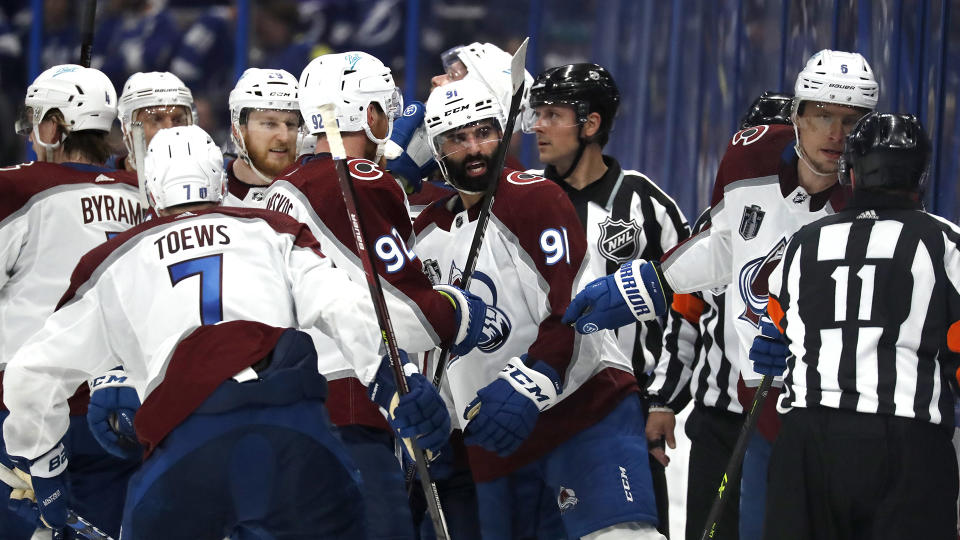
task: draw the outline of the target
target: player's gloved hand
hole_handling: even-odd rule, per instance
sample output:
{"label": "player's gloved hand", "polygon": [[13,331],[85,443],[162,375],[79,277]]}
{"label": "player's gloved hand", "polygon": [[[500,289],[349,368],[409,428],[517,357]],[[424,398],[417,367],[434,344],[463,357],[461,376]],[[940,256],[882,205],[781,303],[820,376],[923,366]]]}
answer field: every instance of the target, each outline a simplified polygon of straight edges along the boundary
{"label": "player's gloved hand", "polygon": [[370,399],[388,412],[388,421],[404,441],[407,452],[412,456],[412,450],[409,446],[410,440],[415,438],[422,449],[439,453],[449,437],[451,429],[450,417],[445,404],[437,389],[417,370],[417,366],[410,361],[405,351],[399,350],[409,391],[409,393],[399,397],[393,370],[388,356],[384,356],[374,380],[367,389]]}
{"label": "player's gloved hand", "polygon": [[422,102],[414,101],[407,105],[402,116],[394,121],[392,135],[386,145],[384,154],[387,160],[387,168],[395,178],[403,181],[408,193],[415,193],[421,190],[423,178],[427,177],[437,169],[438,165],[429,146],[424,125],[425,106]]}
{"label": "player's gloved hand", "polygon": [[593,281],[577,294],[568,307],[561,322],[573,325],[580,334],[587,334],[603,329],[615,329],[632,322],[652,320],[665,313],[667,305],[662,276],[657,265],[638,259],[623,264],[617,272]]}
{"label": "player's gloved hand", "polygon": [[494,381],[479,390],[475,399],[468,404],[463,414],[468,422],[464,431],[464,442],[468,445],[478,445],[503,457],[513,453],[531,433],[537,420],[539,413],[555,404],[561,391],[561,382],[558,373],[544,361],[536,361],[530,366],[525,355],[510,360]]}
{"label": "player's gloved hand", "polygon": [[786,360],[790,353],[786,340],[775,325],[769,321],[761,319],[760,329],[762,333],[755,337],[749,353],[749,359],[753,361],[753,368],[755,372],[765,375],[779,376],[786,370]]}
{"label": "player's gloved hand", "polygon": [[125,372],[118,368],[92,380],[89,384],[91,393],[87,416],[87,422],[95,439],[108,453],[121,459],[138,460],[142,457],[143,450],[138,440],[134,427],[134,417],[141,404],[136,390],[128,383]]}
{"label": "player's gloved hand", "polygon": [[487,307],[483,300],[468,291],[449,285],[434,285],[434,289],[444,295],[453,303],[455,310],[455,318],[458,330],[453,345],[449,348],[450,355],[461,356],[468,354],[479,342],[483,336],[483,329]]}
{"label": "player's gloved hand", "polygon": [[59,531],[66,526],[69,494],[69,488],[66,476],[68,459],[66,450],[62,442],[47,453],[33,460],[10,456],[16,467],[12,471],[28,485],[30,489],[11,489],[8,506],[14,513],[36,526],[49,528]]}

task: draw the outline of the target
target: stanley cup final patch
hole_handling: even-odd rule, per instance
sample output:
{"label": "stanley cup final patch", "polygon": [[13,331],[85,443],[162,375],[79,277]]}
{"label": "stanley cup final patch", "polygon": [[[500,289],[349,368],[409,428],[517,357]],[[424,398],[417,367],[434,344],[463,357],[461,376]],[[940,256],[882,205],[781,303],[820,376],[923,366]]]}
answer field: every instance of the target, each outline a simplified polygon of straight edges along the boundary
{"label": "stanley cup final patch", "polygon": [[739,229],[740,235],[746,240],[750,240],[756,237],[762,222],[765,212],[757,205],[745,206]]}
{"label": "stanley cup final patch", "polygon": [[639,246],[637,239],[641,230],[640,226],[632,219],[628,222],[621,220],[612,220],[609,216],[599,225],[601,234],[598,240],[598,249],[605,258],[620,263],[636,258]]}

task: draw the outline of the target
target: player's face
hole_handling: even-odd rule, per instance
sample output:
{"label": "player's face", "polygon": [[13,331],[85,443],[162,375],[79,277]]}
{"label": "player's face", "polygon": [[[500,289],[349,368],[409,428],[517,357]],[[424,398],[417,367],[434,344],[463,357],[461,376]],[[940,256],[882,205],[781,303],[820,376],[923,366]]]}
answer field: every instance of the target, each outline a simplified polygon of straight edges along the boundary
{"label": "player's face", "polygon": [[455,187],[464,191],[479,192],[485,190],[495,172],[494,158],[502,138],[502,132],[492,119],[486,119],[446,132],[439,136],[438,144],[451,181]]}
{"label": "player's face", "polygon": [[803,114],[797,116],[799,138],[804,154],[821,173],[835,173],[838,167],[837,162],[842,155],[846,137],[867,110],[841,105],[817,102],[805,102]]}
{"label": "player's face", "polygon": [[286,110],[251,110],[248,115],[246,124],[241,126],[241,131],[247,151],[254,166],[266,176],[275,177],[296,159],[296,147],[300,116],[297,112]]}
{"label": "player's face", "polygon": [[192,115],[190,110],[186,106],[180,105],[173,106],[169,105],[157,106],[145,107],[137,110],[133,120],[143,122],[145,143],[149,144],[156,132],[162,129],[190,125],[192,122]]}
{"label": "player's face", "polygon": [[540,161],[549,165],[556,165],[565,161],[572,161],[579,147],[579,127],[573,107],[564,105],[543,105],[535,108],[533,112],[535,118],[532,129],[536,135]]}

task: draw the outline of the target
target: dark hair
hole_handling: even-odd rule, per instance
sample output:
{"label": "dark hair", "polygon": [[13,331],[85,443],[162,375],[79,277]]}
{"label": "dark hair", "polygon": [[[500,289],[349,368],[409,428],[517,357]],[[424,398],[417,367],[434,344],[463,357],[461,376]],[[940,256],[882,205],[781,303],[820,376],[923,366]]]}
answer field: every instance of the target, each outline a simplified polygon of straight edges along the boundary
{"label": "dark hair", "polygon": [[[68,132],[62,143],[63,149],[66,155],[77,153],[95,164],[104,164],[116,150],[109,139],[109,133],[98,130],[81,130]],[[51,109],[45,114],[43,121],[52,120],[58,125],[58,132],[65,130],[65,121],[60,109]]]}

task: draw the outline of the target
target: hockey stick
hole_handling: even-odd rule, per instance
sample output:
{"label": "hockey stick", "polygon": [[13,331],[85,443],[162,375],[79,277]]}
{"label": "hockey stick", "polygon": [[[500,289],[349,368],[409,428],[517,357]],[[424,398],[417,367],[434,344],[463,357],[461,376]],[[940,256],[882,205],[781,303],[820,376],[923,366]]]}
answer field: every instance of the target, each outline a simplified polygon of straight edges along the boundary
{"label": "hockey stick", "polygon": [[[83,540],[113,540],[110,536],[101,531],[84,519],[76,514],[73,510],[67,509],[67,527],[73,538],[77,538]],[[15,489],[33,490],[28,484],[8,467],[0,465],[0,481]],[[53,538],[57,538],[57,534],[55,530]]]}
{"label": "hockey stick", "polygon": [[[339,130],[333,104],[328,104],[319,108],[325,132],[337,173],[354,239],[374,305],[383,340],[387,345],[390,362],[396,382],[398,392],[401,396],[407,394],[409,390],[400,359],[395,336],[379,278],[371,252],[367,248],[367,236],[358,212],[355,191],[347,169],[347,156]],[[414,439],[411,446],[427,501],[427,505],[437,538],[441,540],[449,540],[449,535],[436,486],[430,478],[428,464],[423,451]]]}
{"label": "hockey stick", "polygon": [[84,9],[82,21],[81,37],[82,41],[80,55],[80,65],[89,68],[92,60],[92,52],[95,24],[95,19],[97,0],[87,0]]}
{"label": "hockey stick", "polygon": [[741,467],[747,446],[755,429],[760,412],[767,397],[774,378],[770,375],[763,375],[748,414],[744,422],[723,476],[716,496],[709,512],[701,540],[713,539],[728,498],[724,496],[725,491],[728,481],[739,482]]}
{"label": "hockey stick", "polygon": [[[507,120],[502,140],[497,152],[495,164],[493,170],[497,172],[492,178],[483,200],[476,228],[471,242],[465,267],[462,273],[460,288],[464,290],[469,290],[470,281],[479,257],[480,248],[489,220],[491,210],[505,163],[506,154],[509,147],[520,107],[524,90],[525,60],[529,38],[526,38],[517,50],[511,61],[511,81],[513,93]],[[449,356],[449,348],[443,348],[438,356],[434,374],[433,382],[436,387],[440,388]]]}

